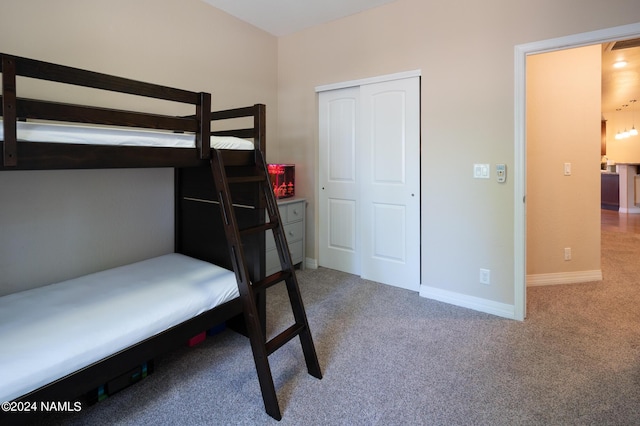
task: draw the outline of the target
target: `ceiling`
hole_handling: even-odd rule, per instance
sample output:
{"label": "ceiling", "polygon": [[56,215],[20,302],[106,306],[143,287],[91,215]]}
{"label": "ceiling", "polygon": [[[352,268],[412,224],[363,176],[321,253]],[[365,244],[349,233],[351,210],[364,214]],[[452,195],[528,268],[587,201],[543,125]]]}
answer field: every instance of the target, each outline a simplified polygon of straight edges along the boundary
{"label": "ceiling", "polygon": [[283,36],[320,24],[351,15],[389,3],[396,0],[202,0],[211,5],[276,36]]}
{"label": "ceiling", "polygon": [[[608,115],[615,114],[616,109],[620,108],[624,110],[640,112],[640,39],[635,39],[624,42],[620,42],[608,43],[603,45],[602,61],[602,112]],[[622,68],[614,68],[613,65],[617,60],[625,60],[628,64]],[[614,46],[618,47],[626,45],[634,46],[632,47],[616,49]],[[636,99],[635,103],[628,101]],[[628,105],[628,107],[623,107],[623,105]]]}

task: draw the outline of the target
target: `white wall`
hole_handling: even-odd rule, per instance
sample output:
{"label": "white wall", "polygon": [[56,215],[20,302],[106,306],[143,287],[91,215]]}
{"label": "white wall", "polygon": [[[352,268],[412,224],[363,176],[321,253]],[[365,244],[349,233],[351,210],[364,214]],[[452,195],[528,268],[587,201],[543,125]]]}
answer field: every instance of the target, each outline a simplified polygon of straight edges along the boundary
{"label": "white wall", "polygon": [[[59,0],[0,1],[0,52],[68,65],[189,90],[211,92],[214,110],[262,103],[267,105],[267,142],[277,140],[277,42],[276,38],[199,0]],[[173,171],[168,169],[150,170],[114,170],[15,172],[0,173],[0,280],[0,295],[173,251]],[[18,95],[25,97],[43,96],[49,99],[79,102],[126,109],[141,109],[170,114],[187,114],[195,111],[184,111],[171,104],[137,99],[127,96],[108,96],[102,93],[71,90],[63,85],[38,85],[26,80],[18,80]]]}
{"label": "white wall", "polygon": [[[398,0],[385,6],[279,38],[279,161],[297,163],[297,193],[310,199],[307,251],[309,257],[317,256],[317,103],[314,87],[321,85],[416,69],[422,69],[421,103],[422,165],[422,284],[432,290],[509,306],[514,304],[514,195],[513,176],[519,171],[514,169],[514,47],[522,44],[640,21],[640,11],[635,0],[619,0],[604,2],[598,0],[570,1],[537,0],[524,2],[493,0],[487,2]],[[479,180],[472,178],[473,163],[506,163],[508,168],[507,182],[499,185],[495,179]],[[479,268],[491,269],[491,285],[479,285]],[[574,218],[565,218],[569,225]]]}
{"label": "white wall", "polygon": [[0,295],[6,294],[167,253],[173,252],[173,173],[171,169],[130,170],[19,171],[0,173],[0,196],[4,201],[0,206],[0,221],[2,228],[0,247]]}

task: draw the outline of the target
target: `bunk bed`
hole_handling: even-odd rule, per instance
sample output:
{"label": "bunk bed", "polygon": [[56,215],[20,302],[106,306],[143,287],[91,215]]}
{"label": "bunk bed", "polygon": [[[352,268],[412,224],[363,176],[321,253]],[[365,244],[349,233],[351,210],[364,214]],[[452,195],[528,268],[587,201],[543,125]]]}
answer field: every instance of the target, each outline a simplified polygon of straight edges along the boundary
{"label": "bunk bed", "polygon": [[[198,93],[0,53],[2,72],[0,171],[29,170],[168,167],[175,169],[175,253],[0,298],[0,354],[17,370],[45,370],[49,375],[33,378],[16,371],[0,387],[0,402],[70,401],[168,350],[185,343],[187,339],[222,322],[233,320],[249,335],[253,346],[265,333],[265,295],[250,293],[249,299],[227,245],[219,203],[220,194],[211,172],[213,157],[235,167],[236,173],[256,163],[256,157],[265,158],[265,108],[262,104],[211,113],[211,94]],[[49,352],[58,355],[56,340],[48,338],[40,342],[28,338],[17,328],[22,321],[31,330],[48,323],[48,332],[57,329],[65,334],[63,341],[77,333],[73,325],[90,316],[94,308],[82,304],[110,298],[115,290],[119,298],[128,291],[153,299],[162,307],[148,314],[145,304],[145,324],[126,333],[116,323],[104,336],[94,330],[92,345],[103,347],[91,357],[68,362],[72,355],[62,355],[57,364],[71,364],[70,369],[50,373],[55,368],[27,368],[42,362],[22,350],[40,351],[49,344]],[[17,97],[19,76],[167,101],[196,108],[194,115],[166,115]],[[265,198],[253,188],[238,189],[233,202],[242,206],[236,214],[238,224],[265,224]],[[246,268],[253,282],[264,278],[264,233],[255,233],[244,245]],[[270,395],[265,394],[265,383],[272,379],[266,360],[259,360],[254,349],[254,355],[267,412],[279,420],[280,414],[272,382]],[[251,126],[239,129],[211,131],[212,123],[230,119],[251,120]],[[99,308],[112,315],[135,314],[137,299],[118,305]],[[186,297],[185,305],[200,301],[196,308],[169,319],[157,317],[177,308],[177,297]],[[162,304],[160,290],[164,286],[169,290],[165,298],[172,302]],[[258,319],[261,334],[245,322]],[[56,312],[70,313],[62,320],[52,320]],[[184,294],[190,285],[195,295]],[[203,287],[205,280],[216,284]],[[148,328],[148,322],[156,324],[155,328]],[[191,284],[186,276],[196,277]]]}

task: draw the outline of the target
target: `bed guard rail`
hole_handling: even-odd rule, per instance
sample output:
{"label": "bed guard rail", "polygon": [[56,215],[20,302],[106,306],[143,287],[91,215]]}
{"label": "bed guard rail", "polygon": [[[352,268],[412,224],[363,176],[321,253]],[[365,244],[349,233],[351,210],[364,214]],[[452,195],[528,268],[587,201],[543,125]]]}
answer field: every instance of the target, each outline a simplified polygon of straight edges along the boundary
{"label": "bed guard rail", "polygon": [[[4,136],[3,151],[3,163],[5,167],[16,166],[18,162],[16,120],[26,118],[144,128],[191,132],[195,132],[198,155],[200,159],[208,159],[210,155],[210,121],[206,118],[211,109],[211,94],[204,92],[194,92],[168,87],[41,61],[0,53],[0,63],[2,75],[2,92],[0,104],[0,113],[3,117]],[[112,109],[29,99],[17,98],[16,76],[27,77],[61,83],[164,100],[195,105],[196,115],[188,117],[181,117]]]}
{"label": "bed guard rail", "polygon": [[[224,130],[213,131],[211,135],[220,136],[232,136],[242,138],[253,139],[256,149],[265,152],[266,144],[266,106],[263,104],[254,104],[253,106],[243,107],[224,110],[211,112],[210,117],[211,121],[223,120],[247,117],[253,117],[253,127],[244,129]],[[194,118],[192,115],[190,118]]]}

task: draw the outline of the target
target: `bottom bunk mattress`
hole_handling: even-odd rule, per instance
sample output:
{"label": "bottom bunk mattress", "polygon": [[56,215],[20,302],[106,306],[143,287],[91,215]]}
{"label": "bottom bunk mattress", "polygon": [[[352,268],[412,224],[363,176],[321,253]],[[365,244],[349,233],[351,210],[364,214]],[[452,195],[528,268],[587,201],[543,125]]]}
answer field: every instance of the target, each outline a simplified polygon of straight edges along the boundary
{"label": "bottom bunk mattress", "polygon": [[0,402],[12,400],[176,325],[239,296],[234,273],[212,264],[174,253],[46,286],[0,297]]}

